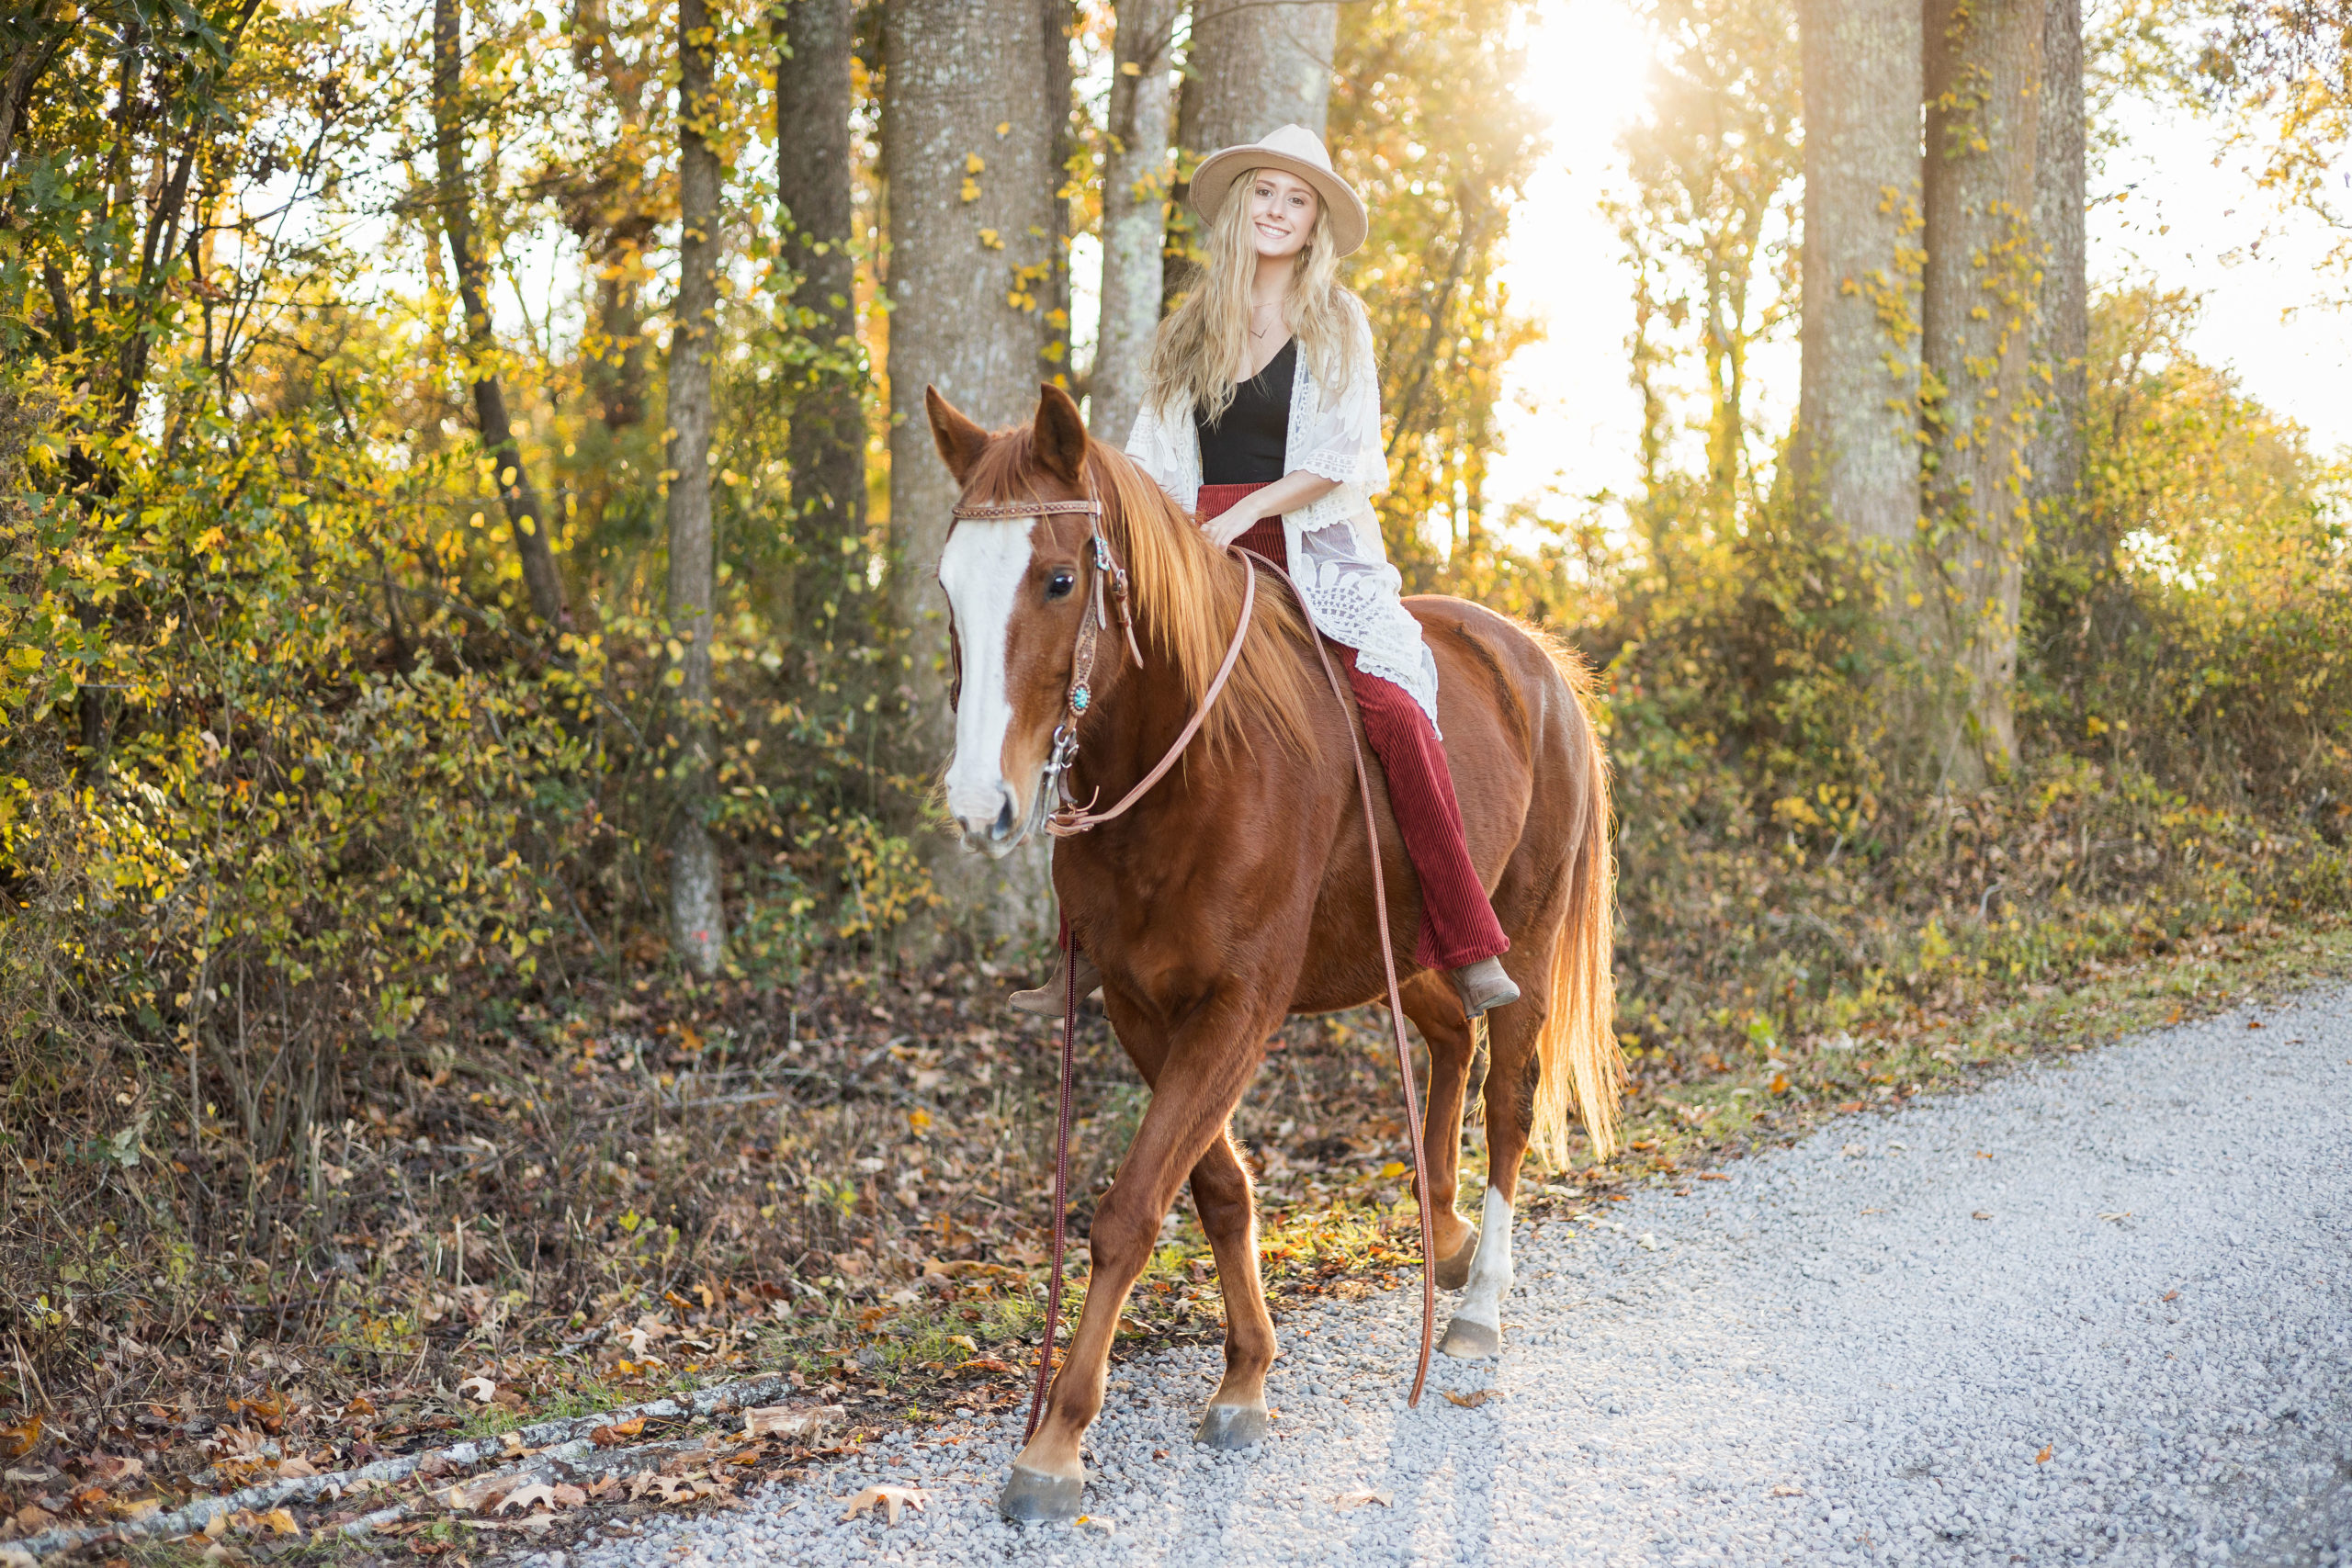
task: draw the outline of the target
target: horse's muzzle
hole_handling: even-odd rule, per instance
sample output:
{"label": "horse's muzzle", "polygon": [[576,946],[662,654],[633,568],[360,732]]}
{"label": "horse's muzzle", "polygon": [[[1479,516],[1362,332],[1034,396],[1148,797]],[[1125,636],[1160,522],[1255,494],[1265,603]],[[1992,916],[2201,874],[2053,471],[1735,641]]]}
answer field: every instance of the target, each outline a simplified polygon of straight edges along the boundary
{"label": "horse's muzzle", "polygon": [[967,846],[992,859],[1007,855],[1027,837],[1030,825],[1019,811],[1016,795],[1009,782],[1000,779],[995,789],[996,808],[992,816],[959,813],[957,819]]}

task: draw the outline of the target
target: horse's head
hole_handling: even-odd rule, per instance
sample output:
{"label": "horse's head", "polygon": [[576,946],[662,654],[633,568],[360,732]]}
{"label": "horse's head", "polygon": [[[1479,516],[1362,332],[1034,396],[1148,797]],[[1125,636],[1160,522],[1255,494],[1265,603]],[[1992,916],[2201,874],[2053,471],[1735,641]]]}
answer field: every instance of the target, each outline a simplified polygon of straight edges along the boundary
{"label": "horse's head", "polygon": [[[1082,515],[1055,514],[958,519],[952,525],[937,570],[949,606],[958,663],[954,752],[944,777],[946,804],[970,846],[992,857],[1007,854],[1038,827],[1053,805],[1045,776],[1056,728],[1065,716],[1080,622],[1090,604],[1084,548],[1090,531]],[[934,388],[926,390],[927,410],[938,451],[963,491],[961,505],[1080,500],[1085,496],[1088,439],[1079,411],[1066,392],[1048,384],[1043,390],[1031,429],[989,433],[955,409]],[[1106,675],[1114,661],[1105,657],[1095,669]]]}

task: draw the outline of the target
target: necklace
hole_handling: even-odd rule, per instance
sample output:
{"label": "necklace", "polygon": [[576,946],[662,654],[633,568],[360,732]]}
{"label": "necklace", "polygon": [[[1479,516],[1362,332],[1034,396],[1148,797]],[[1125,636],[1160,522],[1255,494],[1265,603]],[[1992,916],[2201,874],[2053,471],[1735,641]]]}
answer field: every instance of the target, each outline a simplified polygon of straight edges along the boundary
{"label": "necklace", "polygon": [[1254,324],[1259,312],[1271,309],[1279,310],[1281,302],[1277,300],[1265,304],[1252,306],[1248,330],[1253,338],[1261,339],[1272,330],[1272,324],[1262,330]]}

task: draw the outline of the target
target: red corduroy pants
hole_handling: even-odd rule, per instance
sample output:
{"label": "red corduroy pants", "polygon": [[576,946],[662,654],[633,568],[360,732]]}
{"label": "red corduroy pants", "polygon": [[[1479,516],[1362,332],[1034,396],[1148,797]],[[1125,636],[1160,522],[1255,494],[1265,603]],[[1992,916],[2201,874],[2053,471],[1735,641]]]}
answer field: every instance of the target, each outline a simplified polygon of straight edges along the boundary
{"label": "red corduroy pants", "polygon": [[[1366,736],[1386,781],[1392,809],[1421,890],[1422,918],[1413,953],[1416,964],[1449,971],[1505,952],[1510,947],[1467,852],[1464,830],[1445,751],[1425,711],[1401,686],[1359,670],[1356,650],[1332,640],[1330,646],[1342,662],[1362,715]],[[1237,542],[1289,570],[1282,520],[1276,517],[1258,521]],[[1197,513],[1204,521],[1221,513],[1261,485],[1203,486]]]}

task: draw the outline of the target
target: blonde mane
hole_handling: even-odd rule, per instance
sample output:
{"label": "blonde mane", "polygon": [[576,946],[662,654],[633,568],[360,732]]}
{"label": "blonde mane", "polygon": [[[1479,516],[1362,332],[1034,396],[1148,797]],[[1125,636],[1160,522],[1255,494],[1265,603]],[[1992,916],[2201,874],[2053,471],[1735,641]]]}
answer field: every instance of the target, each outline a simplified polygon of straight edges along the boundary
{"label": "blonde mane", "polygon": [[[1240,564],[1211,545],[1196,525],[1125,455],[1089,437],[1086,466],[1102,501],[1104,536],[1128,573],[1138,640],[1147,660],[1164,659],[1175,664],[1187,702],[1197,709],[1226,655],[1245,591]],[[1261,728],[1309,761],[1318,756],[1308,705],[1329,694],[1310,682],[1297,653],[1307,634],[1303,616],[1283,584],[1261,571],[1251,628],[1239,661],[1200,732],[1199,743],[1212,758],[1237,743],[1247,751],[1252,731]],[[1030,430],[1023,427],[997,434],[970,478],[967,493],[974,501],[1011,501],[1035,493]],[[1115,636],[1104,640],[1100,659],[1125,658]]]}

